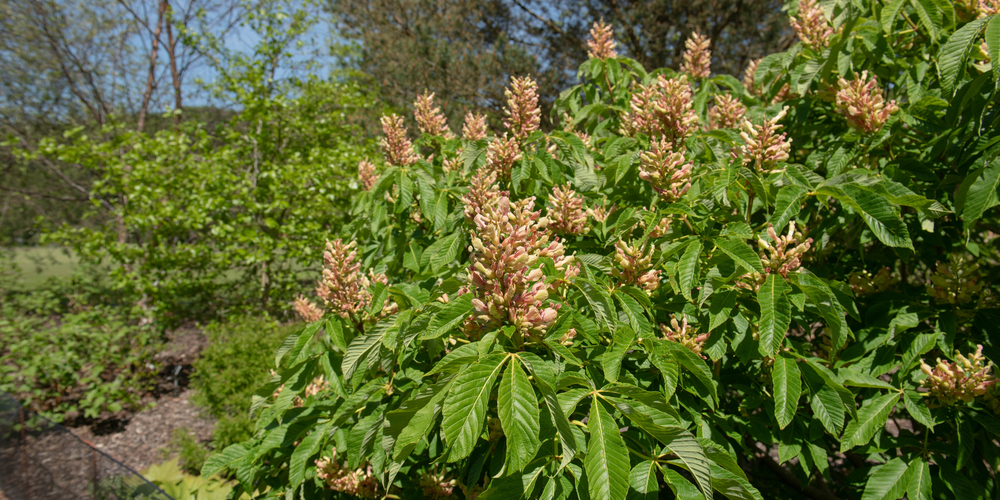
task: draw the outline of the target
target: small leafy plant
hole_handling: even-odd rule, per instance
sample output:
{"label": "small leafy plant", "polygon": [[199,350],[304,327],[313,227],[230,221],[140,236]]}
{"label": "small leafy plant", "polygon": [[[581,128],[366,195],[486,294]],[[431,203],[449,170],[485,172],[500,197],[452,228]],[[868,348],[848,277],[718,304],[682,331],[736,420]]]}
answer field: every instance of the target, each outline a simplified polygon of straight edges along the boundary
{"label": "small leafy plant", "polygon": [[1000,177],[1000,23],[995,2],[804,0],[790,7],[800,44],[752,63],[743,80],[710,74],[710,40],[699,35],[689,39],[681,71],[646,69],[615,52],[611,29],[595,24],[579,85],[564,91],[554,108],[564,130],[543,132],[532,79],[512,78],[502,132],[489,137],[482,117],[470,115],[456,138],[427,94],[415,104],[420,137],[412,143],[400,116],[384,117],[383,163],[362,162],[358,174],[367,191],[353,201],[354,224],[326,246],[318,305],[303,297],[294,305],[310,325],[288,337],[275,356],[276,375],[254,395],[255,437],[213,455],[202,470],[207,476],[227,467],[253,497],[314,498],[332,489],[336,496],[414,498],[729,498],[793,497],[882,499],[993,498],[998,492],[999,390],[990,358],[996,359],[997,184]]}

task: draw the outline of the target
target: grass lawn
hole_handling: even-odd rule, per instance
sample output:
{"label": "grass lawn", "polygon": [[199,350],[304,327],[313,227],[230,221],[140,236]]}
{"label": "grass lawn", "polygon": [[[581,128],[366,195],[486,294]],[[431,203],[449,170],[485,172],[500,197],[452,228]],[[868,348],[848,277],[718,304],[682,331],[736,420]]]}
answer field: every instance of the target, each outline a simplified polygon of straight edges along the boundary
{"label": "grass lawn", "polygon": [[36,290],[50,278],[66,278],[72,275],[78,265],[78,259],[70,250],[60,247],[8,247],[0,249],[11,261],[21,270],[21,278],[18,284],[18,288],[25,291]]}

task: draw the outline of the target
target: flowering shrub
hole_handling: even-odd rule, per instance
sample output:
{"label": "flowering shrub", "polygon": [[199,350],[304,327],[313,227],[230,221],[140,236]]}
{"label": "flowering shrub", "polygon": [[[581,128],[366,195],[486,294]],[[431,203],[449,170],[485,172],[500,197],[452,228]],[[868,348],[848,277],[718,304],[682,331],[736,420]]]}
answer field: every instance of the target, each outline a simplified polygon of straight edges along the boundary
{"label": "flowering shrub", "polygon": [[[613,33],[602,23],[595,24],[580,84],[563,92],[553,111],[563,130],[540,131],[537,99],[530,77],[512,78],[502,130],[487,134],[482,117],[468,116],[457,139],[425,95],[417,104],[418,136],[404,129],[400,118],[387,118],[382,161],[360,167],[367,191],[353,201],[354,223],[329,245],[318,305],[296,304],[310,325],[287,339],[274,360],[281,371],[254,397],[257,437],[214,454],[202,473],[229,468],[253,496],[313,498],[333,492],[365,498],[767,498],[995,498],[1000,422],[994,366],[1000,315],[992,285],[997,279],[995,236],[1000,170],[1000,110],[996,103],[1000,18],[958,16],[949,2],[803,2],[791,9],[802,43],[753,63],[743,80],[710,74],[710,39],[693,36],[681,72],[647,69],[615,52]],[[984,38],[994,62],[987,67],[977,55]],[[306,391],[318,374],[327,385]]]}

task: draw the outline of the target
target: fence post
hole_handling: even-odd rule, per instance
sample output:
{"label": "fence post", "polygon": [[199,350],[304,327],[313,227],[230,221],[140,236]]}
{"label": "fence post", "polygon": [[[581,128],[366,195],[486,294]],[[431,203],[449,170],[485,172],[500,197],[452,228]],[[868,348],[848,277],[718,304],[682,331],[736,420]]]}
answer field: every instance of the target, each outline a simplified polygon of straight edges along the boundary
{"label": "fence post", "polygon": [[22,477],[24,485],[25,496],[26,500],[30,500],[31,494],[29,475],[29,464],[27,452],[26,431],[24,408],[19,404],[18,404],[21,429],[21,441],[22,463],[23,468]]}

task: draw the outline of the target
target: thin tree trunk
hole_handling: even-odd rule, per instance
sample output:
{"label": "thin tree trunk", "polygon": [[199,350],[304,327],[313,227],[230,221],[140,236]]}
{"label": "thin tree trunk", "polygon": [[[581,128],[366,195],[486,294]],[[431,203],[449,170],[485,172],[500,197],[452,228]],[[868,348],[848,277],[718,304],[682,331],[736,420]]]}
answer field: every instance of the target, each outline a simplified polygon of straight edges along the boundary
{"label": "thin tree trunk", "polygon": [[[174,38],[172,28],[172,17],[171,15],[172,9],[169,5],[167,0],[162,0],[166,5],[167,18],[166,27],[168,39],[167,51],[168,53],[173,84],[175,96],[175,110],[182,110],[182,96],[180,75],[178,71],[176,59],[176,46],[177,40]],[[176,113],[174,123],[176,127],[180,122],[181,116]]]}
{"label": "thin tree trunk", "polygon": [[158,17],[156,28],[152,38],[152,44],[149,69],[146,86],[138,119],[137,127],[140,132],[143,130],[150,102],[155,85],[155,72],[158,53],[159,41],[166,11],[168,5],[167,0],[161,0],[159,8]]}

